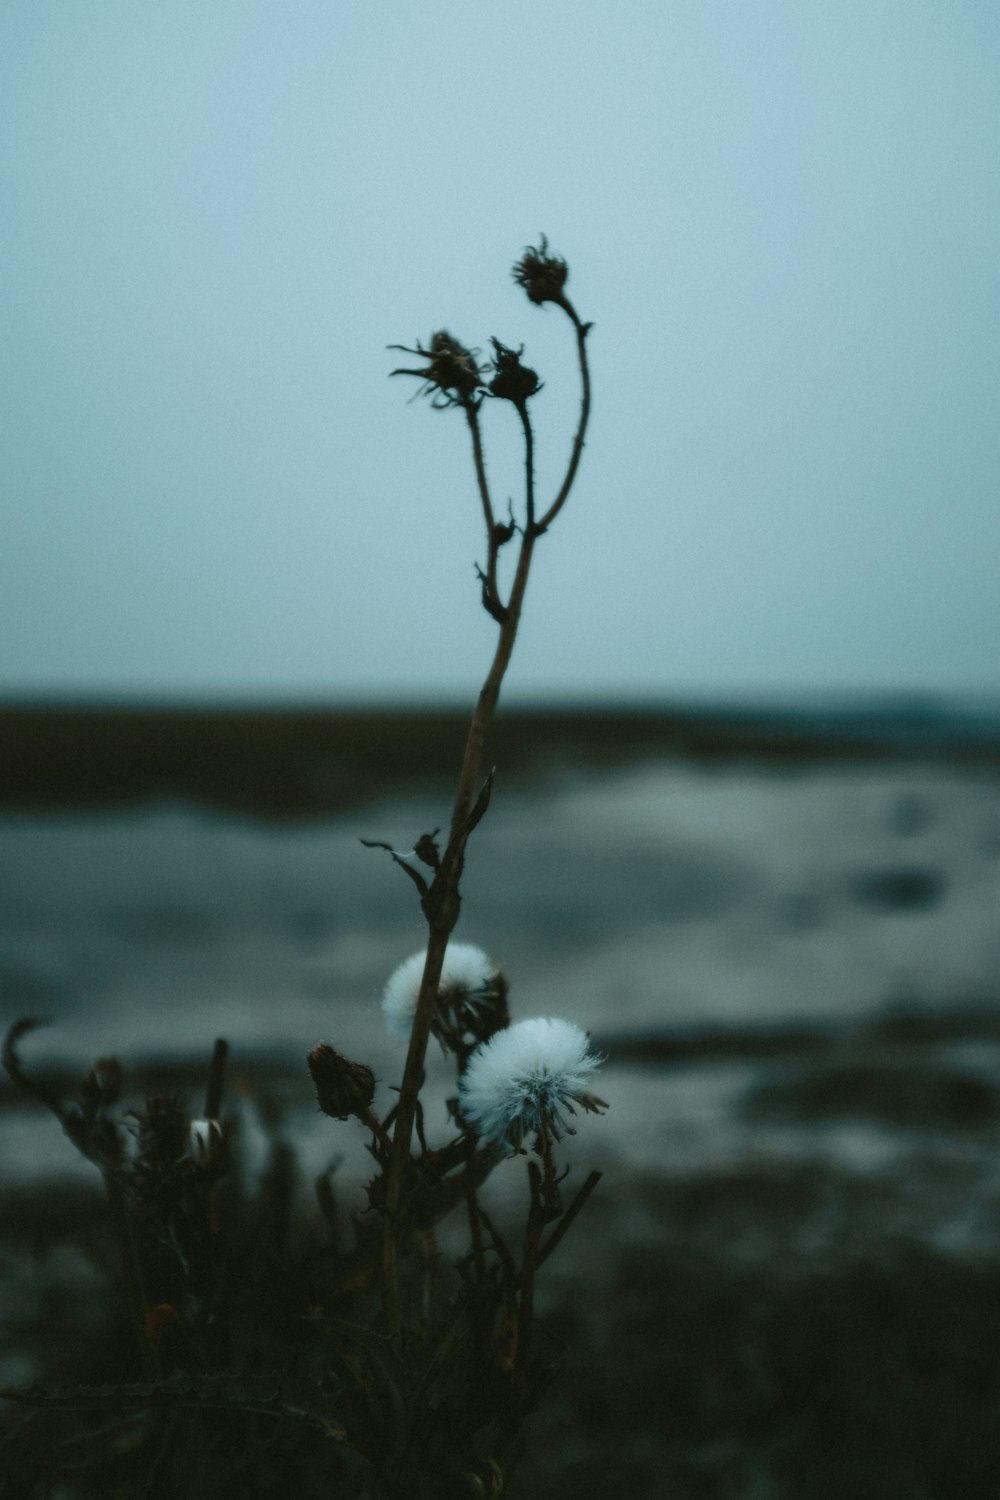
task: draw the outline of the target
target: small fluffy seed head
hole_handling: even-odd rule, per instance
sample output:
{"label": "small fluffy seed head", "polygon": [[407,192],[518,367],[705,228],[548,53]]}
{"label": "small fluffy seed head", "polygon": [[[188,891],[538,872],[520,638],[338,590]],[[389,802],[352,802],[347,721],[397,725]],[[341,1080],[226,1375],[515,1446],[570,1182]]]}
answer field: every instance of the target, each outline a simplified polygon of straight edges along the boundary
{"label": "small fluffy seed head", "polygon": [[563,1131],[573,1133],[566,1117],[575,1113],[575,1106],[591,1112],[601,1112],[607,1105],[591,1092],[591,1083],[602,1059],[590,1050],[587,1035],[577,1026],[564,1020],[539,1018],[519,1022],[501,1031],[475,1050],[459,1083],[462,1114],[483,1140],[503,1142],[516,1149],[526,1135],[553,1135],[558,1141]]}

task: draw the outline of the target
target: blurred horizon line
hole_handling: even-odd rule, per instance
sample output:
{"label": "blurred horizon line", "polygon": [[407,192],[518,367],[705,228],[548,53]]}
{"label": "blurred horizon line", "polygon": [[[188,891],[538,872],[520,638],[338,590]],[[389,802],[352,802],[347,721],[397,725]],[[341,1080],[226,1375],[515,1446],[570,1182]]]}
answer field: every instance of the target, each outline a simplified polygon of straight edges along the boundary
{"label": "blurred horizon line", "polygon": [[[497,712],[672,714],[727,712],[811,714],[815,712],[969,716],[1000,719],[1000,687],[925,688],[908,686],[845,685],[816,687],[798,685],[778,687],[639,689],[596,688],[590,691],[532,689],[503,692]],[[398,713],[411,714],[471,711],[478,685],[466,691],[415,690],[389,687],[369,693],[315,689],[249,688],[102,688],[0,687],[0,713],[20,712],[209,714],[252,713]]]}
{"label": "blurred horizon line", "polygon": [[[377,797],[389,788],[449,780],[468,732],[469,705],[216,703],[0,702],[0,807],[21,812],[113,807],[178,801],[270,818],[323,817]],[[953,707],[940,697],[910,694],[888,699],[782,703],[528,703],[508,700],[498,712],[490,734],[490,759],[512,783],[536,783],[559,771],[609,772],[652,761],[682,761],[703,766],[751,765],[771,771],[829,764],[909,762],[1000,769],[1000,706],[993,700]]]}

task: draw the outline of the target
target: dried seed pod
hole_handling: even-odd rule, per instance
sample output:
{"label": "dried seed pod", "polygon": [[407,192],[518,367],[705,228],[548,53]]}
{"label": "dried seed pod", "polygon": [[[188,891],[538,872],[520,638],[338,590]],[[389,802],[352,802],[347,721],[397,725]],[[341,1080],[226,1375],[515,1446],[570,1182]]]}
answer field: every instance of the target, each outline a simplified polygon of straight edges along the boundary
{"label": "dried seed pod", "polygon": [[432,396],[432,404],[441,407],[473,404],[477,393],[482,389],[481,370],[476,358],[476,351],[468,349],[445,330],[439,330],[432,335],[429,348],[418,343],[415,347],[390,345],[391,349],[415,355],[428,362],[421,368],[398,368],[389,373],[415,376],[425,382],[418,393]]}
{"label": "dried seed pod", "polygon": [[363,1118],[370,1110],[375,1090],[375,1079],[371,1070],[364,1065],[349,1060],[327,1044],[319,1044],[308,1054],[308,1064],[316,1091],[319,1109],[332,1118],[345,1119],[352,1115]]}
{"label": "dried seed pod", "polygon": [[495,352],[492,368],[495,372],[488,388],[494,397],[509,400],[519,408],[523,408],[528,399],[541,390],[541,383],[536,372],[521,362],[522,347],[514,351],[495,338],[491,339]]}
{"label": "dried seed pod", "polygon": [[560,303],[564,301],[563,289],[568,278],[568,266],[565,259],[549,254],[547,238],[541,234],[539,247],[526,247],[521,258],[512,269],[513,278],[525,291],[530,300],[539,305],[547,301]]}

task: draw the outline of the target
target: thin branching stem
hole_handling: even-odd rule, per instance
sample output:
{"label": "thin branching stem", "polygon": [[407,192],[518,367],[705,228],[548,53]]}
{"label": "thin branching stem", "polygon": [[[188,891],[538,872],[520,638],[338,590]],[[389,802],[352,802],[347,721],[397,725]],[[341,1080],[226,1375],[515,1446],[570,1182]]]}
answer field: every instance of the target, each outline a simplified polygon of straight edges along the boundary
{"label": "thin branching stem", "polygon": [[386,1152],[392,1149],[392,1138],[382,1122],[374,1114],[369,1108],[361,1108],[358,1113],[358,1117]]}
{"label": "thin branching stem", "polygon": [[601,1179],[602,1173],[598,1171],[591,1171],[572,1203],[559,1220],[554,1229],[547,1239],[540,1247],[537,1257],[536,1266],[540,1268],[556,1248],[582,1209]]}
{"label": "thin branching stem", "polygon": [[565,503],[574,482],[584,447],[591,406],[591,385],[586,346],[586,339],[591,325],[581,321],[571,302],[564,295],[556,300],[571,320],[576,331],[577,348],[582,387],[580,416],[565,477],[553,503],[536,524],[536,534],[541,535],[548,529]]}
{"label": "thin branching stem", "polygon": [[[432,1021],[448,942],[460,914],[459,890],[467,842],[476,821],[475,802],[483,772],[485,742],[516,640],[535,543],[549,527],[568,497],[581,458],[590,411],[590,382],[585,343],[589,326],[581,322],[568,298],[557,299],[575,327],[582,384],[581,412],[567,471],[553,504],[539,521],[535,518],[534,441],[526,400],[516,402],[525,443],[525,518],[513,581],[506,605],[500,600],[496,578],[498,549],[515,534],[497,525],[489,490],[477,408],[470,399],[463,402],[472,442],[476,478],[487,531],[488,562],[483,584],[483,603],[500,627],[494,657],[479,694],[470,722],[447,841],[433,880],[421,901],[429,929],[427,953],[412,1026],[387,1166],[383,1242],[383,1310],[389,1339],[397,1352],[401,1351],[403,1326],[399,1281],[402,1194]],[[529,1321],[531,1295],[527,1299]]]}
{"label": "thin branching stem", "polygon": [[526,528],[522,535],[516,570],[490,669],[482,686],[471,720],[453,809],[448,843],[424,907],[429,927],[428,947],[400,1093],[386,1185],[383,1271],[383,1302],[389,1336],[398,1348],[401,1332],[401,1308],[399,1296],[399,1213],[402,1183],[409,1152],[417,1100],[423,1080],[425,1056],[446,948],[459,913],[458,891],[470,829],[470,811],[481,777],[486,737],[515,643],[535,541],[535,533]]}
{"label": "thin branching stem", "polygon": [[512,654],[529,573],[534,543],[534,534],[526,531],[522,537],[514,581],[491,666],[481,690],[471,719],[452,817],[449,840],[425,907],[429,926],[428,948],[401,1087],[386,1185],[383,1279],[384,1310],[390,1338],[398,1347],[400,1330],[398,1222],[402,1182],[409,1153],[418,1094],[423,1081],[425,1056],[448,940],[459,916],[458,888],[464,864],[465,848],[470,831],[469,816],[481,776],[486,736]]}
{"label": "thin branching stem", "polygon": [[420,992],[417,1003],[394,1125],[394,1132],[386,1176],[385,1217],[383,1240],[383,1305],[390,1338],[398,1353],[401,1334],[401,1307],[399,1295],[399,1216],[402,1184],[408,1159],[419,1093],[424,1074],[424,1064],[434,1006],[451,927],[432,923]]}
{"label": "thin branching stem", "polygon": [[500,596],[498,577],[498,559],[500,550],[514,535],[514,527],[497,522],[488,483],[479,417],[480,406],[471,398],[462,403],[470,430],[477,486],[483,508],[487,545],[487,563],[485,573],[480,573],[483,591],[483,604],[489,614],[499,623],[503,623],[505,607]]}
{"label": "thin branching stem", "polygon": [[534,445],[533,432],[526,402],[520,403],[517,408],[522,425],[525,447],[525,475],[526,515],[525,530],[529,535],[535,532]]}
{"label": "thin branching stem", "polygon": [[536,1274],[539,1267],[542,1236],[545,1226],[560,1214],[558,1183],[551,1140],[546,1130],[540,1134],[535,1148],[543,1159],[541,1168],[534,1162],[529,1162],[529,1175],[531,1198],[525,1233],[519,1287],[514,1373],[515,1411],[523,1397],[524,1385],[530,1352],[534,1317],[534,1295]]}

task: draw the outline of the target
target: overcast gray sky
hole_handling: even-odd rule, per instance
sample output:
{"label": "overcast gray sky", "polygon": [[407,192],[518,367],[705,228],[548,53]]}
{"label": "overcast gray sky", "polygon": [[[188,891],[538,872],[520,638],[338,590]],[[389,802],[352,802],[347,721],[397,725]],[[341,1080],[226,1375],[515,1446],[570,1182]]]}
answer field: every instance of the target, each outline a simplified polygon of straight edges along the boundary
{"label": "overcast gray sky", "polygon": [[[552,487],[566,458],[578,400],[568,328],[555,310],[534,309],[508,278],[512,260],[543,229],[571,265],[571,291],[592,332],[595,418],[575,496],[542,546],[509,687],[512,696],[750,694],[801,689],[1000,690],[1000,361],[1000,5],[988,0],[286,0],[5,0],[0,10],[0,477],[0,692],[464,697],[478,685],[496,628],[479,608],[473,566],[483,549],[463,419],[413,402],[385,347],[447,327],[469,344],[522,342],[547,383],[535,406],[543,487]],[[518,483],[512,412],[487,412],[492,474],[501,492]]]}

